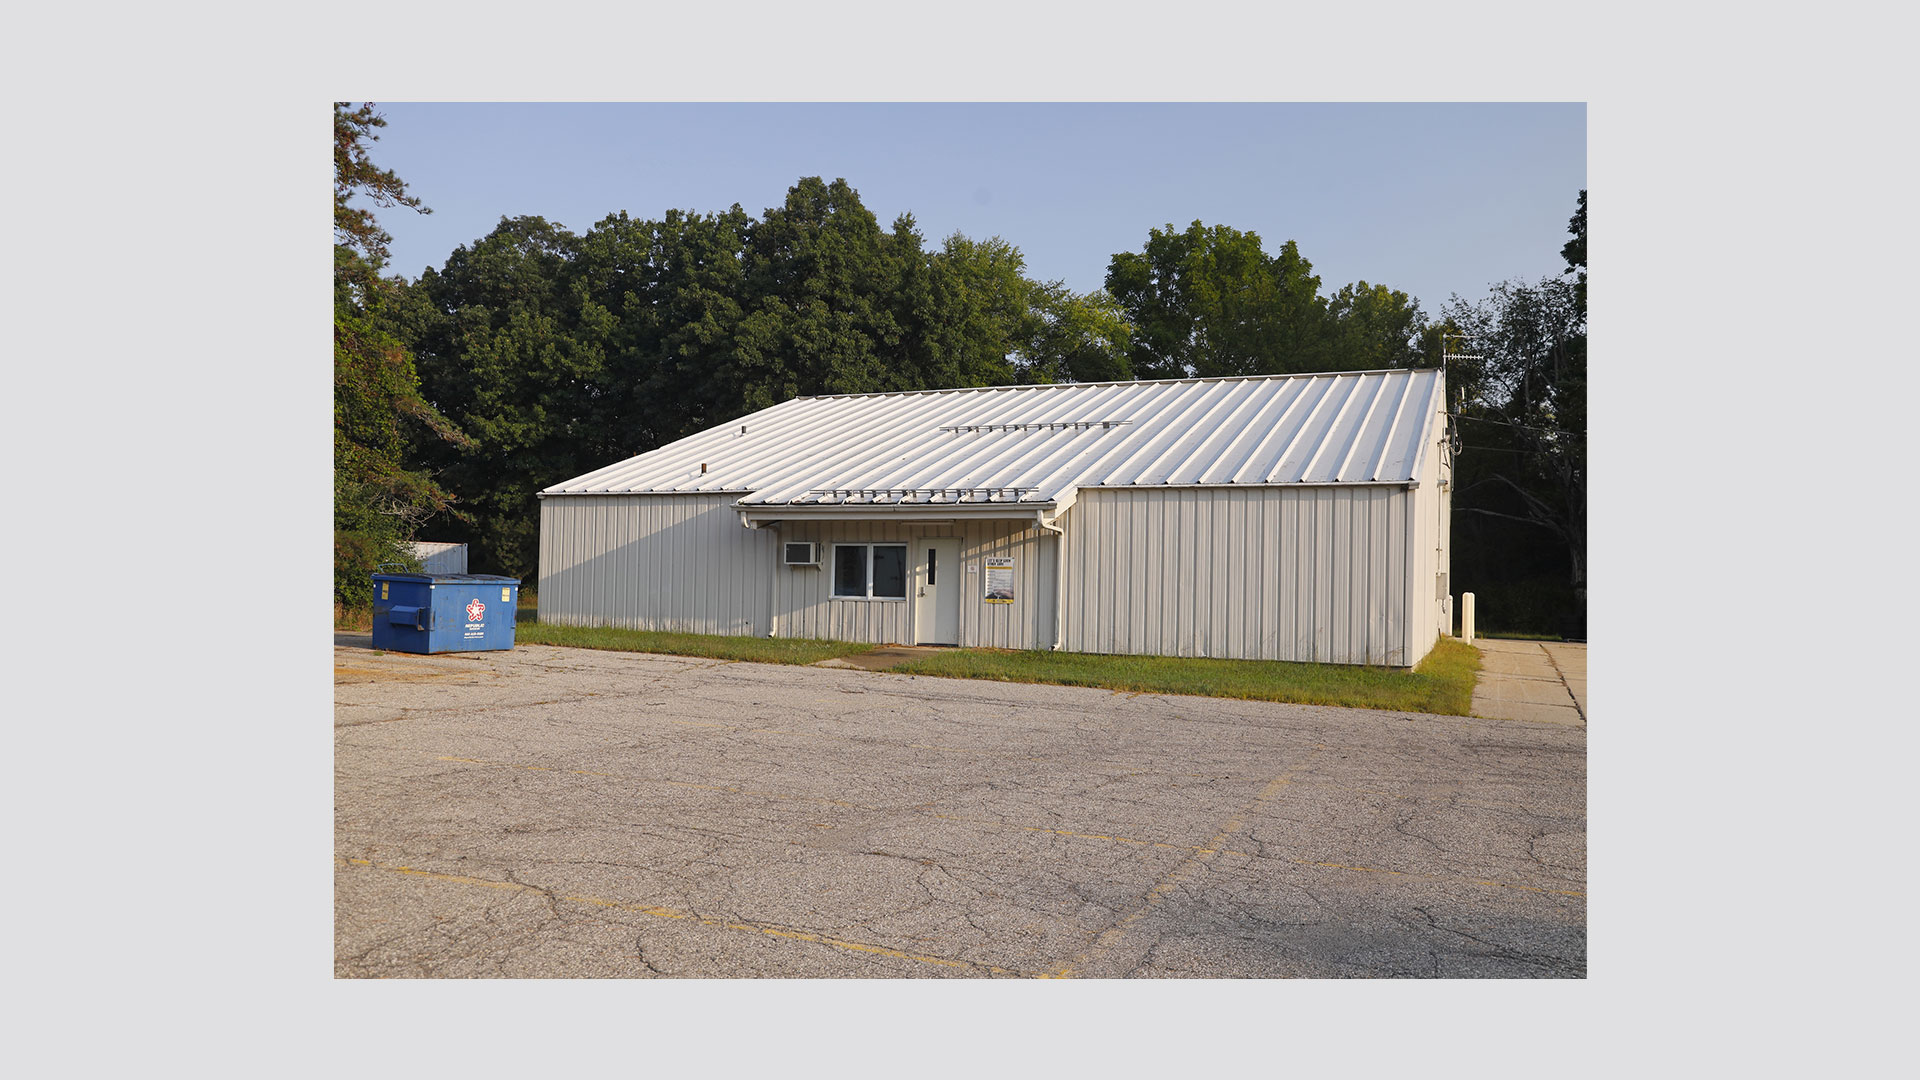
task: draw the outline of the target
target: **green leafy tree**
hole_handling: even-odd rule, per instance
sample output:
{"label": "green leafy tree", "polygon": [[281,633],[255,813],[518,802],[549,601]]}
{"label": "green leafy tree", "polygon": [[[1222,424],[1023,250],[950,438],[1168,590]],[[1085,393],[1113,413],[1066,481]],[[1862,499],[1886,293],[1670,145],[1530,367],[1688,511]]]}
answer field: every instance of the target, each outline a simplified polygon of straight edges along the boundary
{"label": "green leafy tree", "polygon": [[1124,381],[1134,378],[1131,362],[1133,325],[1117,301],[1103,290],[1077,295],[1058,281],[1033,286],[1030,299],[1036,319],[1027,341],[1022,346],[1017,379],[1021,382],[1083,382]]}
{"label": "green leafy tree", "polygon": [[1417,302],[1405,293],[1380,285],[1369,285],[1365,280],[1343,287],[1327,299],[1326,340],[1321,352],[1332,370],[1375,370],[1421,366],[1437,353],[1432,343],[1437,340],[1427,333],[1427,322]]}
{"label": "green leafy tree", "polygon": [[380,563],[412,563],[406,544],[423,521],[452,508],[452,496],[427,473],[411,465],[407,451],[416,429],[434,439],[458,444],[466,437],[423,398],[411,354],[386,326],[384,311],[395,289],[379,277],[390,239],[369,210],[352,203],[359,196],[381,207],[400,206],[427,212],[396,176],[371,164],[366,148],[384,122],[370,102],[354,109],[347,103],[334,104],[335,149],[334,512],[336,602],[351,608],[369,604],[368,576]]}
{"label": "green leafy tree", "polygon": [[350,103],[338,102],[334,104],[335,212],[336,243],[357,250],[364,259],[376,266],[385,263],[391,236],[380,227],[371,209],[351,205],[355,197],[363,198],[382,208],[402,206],[423,214],[432,212],[419,198],[408,194],[405,184],[391,171],[375,167],[369,156],[369,145],[379,139],[375,130],[387,126],[371,101],[350,109]]}
{"label": "green leafy tree", "polygon": [[1131,368],[1142,378],[1248,375],[1400,367],[1418,363],[1425,320],[1417,304],[1404,293],[1362,282],[1346,286],[1329,298],[1320,296],[1320,280],[1293,240],[1269,257],[1258,234],[1195,221],[1184,232],[1153,228],[1142,251],[1114,254],[1106,277],[1107,291],[1131,325]]}
{"label": "green leafy tree", "polygon": [[789,191],[784,206],[771,209],[749,229],[745,240],[747,311],[737,330],[735,358],[741,409],[759,409],[802,394],[867,392],[918,388],[914,372],[898,363],[905,336],[894,301],[903,275],[903,255],[917,254],[918,238],[910,226],[889,237],[843,178],[829,184],[810,176]]}
{"label": "green leafy tree", "polygon": [[[1465,535],[1494,562],[1478,571],[1506,585],[1543,571],[1563,575],[1565,598],[1539,605],[1515,593],[1512,609],[1534,608],[1535,625],[1510,627],[1584,634],[1587,568],[1586,531],[1586,430],[1585,191],[1568,228],[1575,238],[1562,250],[1569,266],[1561,277],[1495,285],[1485,299],[1470,303],[1455,296],[1445,315],[1461,337],[1462,352],[1482,356],[1460,373],[1462,455],[1456,477],[1455,511]],[[1542,549],[1536,538],[1550,534],[1557,543]]]}
{"label": "green leafy tree", "polygon": [[[739,368],[734,343],[746,306],[745,244],[751,219],[737,203],[721,214],[672,210],[658,223],[646,223],[646,269],[628,278],[646,282],[640,292],[626,291],[607,309],[617,315],[622,336],[607,346],[616,384],[630,391],[603,396],[603,424],[618,434],[627,455],[672,441],[748,411],[744,402],[759,395],[735,376]],[[584,274],[601,274],[591,246],[609,235],[609,226],[605,223],[587,236],[581,260]]]}
{"label": "green leafy tree", "polygon": [[596,422],[595,402],[617,390],[607,368],[605,345],[612,332],[607,309],[573,289],[572,264],[578,241],[572,233],[537,216],[503,219],[490,235],[454,251],[441,271],[427,271],[407,291],[418,298],[411,319],[421,374],[432,402],[472,438],[463,444],[419,438],[415,451],[459,498],[467,520],[451,537],[470,543],[474,560],[494,571],[525,577],[537,571],[537,492],[598,451],[613,448]]}
{"label": "green leafy tree", "polygon": [[1219,225],[1209,227],[1196,220],[1182,233],[1172,227],[1151,230],[1143,251],[1116,253],[1110,261],[1105,287],[1134,325],[1132,367],[1142,378],[1171,378],[1315,370],[1324,305],[1317,296],[1319,282],[1291,240],[1278,257],[1268,257],[1257,234]]}
{"label": "green leafy tree", "polygon": [[1575,302],[1580,317],[1584,320],[1586,311],[1587,256],[1586,248],[1587,216],[1587,192],[1583,190],[1579,193],[1577,210],[1569,222],[1568,232],[1574,237],[1563,246],[1561,253],[1568,266],[1566,273],[1575,275]]}
{"label": "green leafy tree", "polygon": [[718,215],[675,210],[654,221],[614,213],[578,237],[540,218],[511,218],[410,285],[391,282],[378,324],[416,353],[425,397],[473,440],[451,444],[425,428],[415,431],[411,453],[458,497],[463,516],[442,523],[448,538],[473,544],[475,557],[491,568],[524,575],[536,571],[539,489],[794,396],[1003,384],[1026,378],[1127,378],[1130,327],[1119,305],[1102,294],[1085,297],[1028,279],[1019,249],[997,237],[976,241],[957,234],[930,250],[909,214],[883,229],[847,181],[808,177],[757,220],[736,205]]}
{"label": "green leafy tree", "polygon": [[946,239],[939,250],[907,262],[903,291],[907,293],[902,322],[908,333],[904,362],[915,385],[921,388],[1010,384],[1017,381],[1015,354],[1040,328],[1040,318],[1033,305],[1035,285],[1024,275],[1024,257],[1017,247],[996,236],[979,242],[956,233]]}

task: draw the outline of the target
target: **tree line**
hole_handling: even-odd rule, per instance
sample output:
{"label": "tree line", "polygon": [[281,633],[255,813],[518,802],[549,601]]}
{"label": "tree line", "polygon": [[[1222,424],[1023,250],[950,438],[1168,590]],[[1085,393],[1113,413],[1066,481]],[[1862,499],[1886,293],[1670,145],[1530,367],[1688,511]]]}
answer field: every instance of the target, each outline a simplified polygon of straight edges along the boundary
{"label": "tree line", "polygon": [[1453,579],[1455,591],[1475,591],[1478,609],[1492,613],[1491,628],[1585,638],[1587,575],[1586,520],[1587,410],[1586,243],[1587,193],[1582,190],[1567,228],[1570,238],[1561,249],[1565,272],[1533,282],[1515,281],[1496,284],[1477,302],[1454,297],[1442,310],[1441,328],[1464,358],[1448,365],[1459,451],[1454,483]]}
{"label": "tree line", "polygon": [[[537,565],[539,489],[796,396],[1027,383],[1372,369],[1435,364],[1449,331],[1480,343],[1480,307],[1456,303],[1466,321],[1428,320],[1408,294],[1360,281],[1327,293],[1292,240],[1269,256],[1259,235],[1222,225],[1151,229],[1141,251],[1114,254],[1102,289],[1083,294],[1028,274],[1019,248],[999,237],[927,240],[908,213],[884,227],[844,179],[803,178],[765,212],[670,210],[651,220],[614,212],[580,234],[538,217],[509,218],[414,281],[383,275],[386,236],[350,199],[425,211],[398,179],[371,166],[365,151],[382,122],[369,106],[336,106],[336,598],[347,604],[364,595],[369,560],[406,561],[402,542],[430,520],[432,539],[468,542],[474,568],[532,578]],[[1476,400],[1511,397],[1507,368],[1490,361],[1476,376]]]}

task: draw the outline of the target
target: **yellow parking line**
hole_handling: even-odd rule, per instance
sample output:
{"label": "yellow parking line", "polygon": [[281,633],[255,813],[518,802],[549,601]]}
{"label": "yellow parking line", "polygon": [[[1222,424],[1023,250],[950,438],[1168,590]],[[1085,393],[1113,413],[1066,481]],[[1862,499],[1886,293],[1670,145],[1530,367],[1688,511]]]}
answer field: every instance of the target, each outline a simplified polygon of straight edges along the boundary
{"label": "yellow parking line", "polygon": [[1301,762],[1275,778],[1233,818],[1224,824],[1205,848],[1198,849],[1162,878],[1147,894],[1135,910],[1101,934],[1087,952],[1058,971],[1060,977],[1074,977],[1089,964],[1103,957],[1119,943],[1131,927],[1148,914],[1175,888],[1182,884],[1219,850],[1222,844],[1242,827],[1246,818],[1290,783],[1306,766],[1309,760],[1325,747],[1316,744]]}
{"label": "yellow parking line", "polygon": [[525,890],[538,891],[529,886],[519,883],[476,878],[415,869],[410,867],[380,865],[365,859],[343,858],[341,862],[350,865],[386,870],[398,873],[445,881],[511,891]]}
{"label": "yellow parking line", "polygon": [[[825,945],[837,948],[945,967],[983,971],[991,974],[1020,977],[1038,977],[1031,974],[977,962],[917,954],[874,944],[850,941],[776,924],[706,918],[687,911],[598,897],[569,895],[556,897],[562,901],[663,918],[688,921],[697,924]],[[531,885],[422,870],[410,867],[385,865],[358,858],[339,858],[341,864],[381,870],[439,881],[510,891],[531,891],[552,895]]]}

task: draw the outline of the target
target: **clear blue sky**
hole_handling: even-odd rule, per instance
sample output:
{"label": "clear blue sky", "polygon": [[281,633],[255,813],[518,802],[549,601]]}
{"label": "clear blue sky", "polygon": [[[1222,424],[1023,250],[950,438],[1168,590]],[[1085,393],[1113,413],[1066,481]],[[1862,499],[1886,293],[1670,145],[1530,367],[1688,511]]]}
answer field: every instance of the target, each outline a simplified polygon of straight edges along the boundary
{"label": "clear blue sky", "polygon": [[426,217],[396,208],[379,213],[393,237],[391,271],[413,277],[492,229],[502,215],[540,215],[580,233],[618,209],[650,219],[671,208],[714,213],[736,203],[755,216],[780,203],[801,176],[845,177],[884,226],[909,211],[931,244],[956,230],[976,239],[997,234],[1022,249],[1030,275],[1084,292],[1100,287],[1112,253],[1142,248],[1150,228],[1199,220],[1259,233],[1269,253],[1292,238],[1320,276],[1323,294],[1360,279],[1410,292],[1432,315],[1452,292],[1478,298],[1492,282],[1559,273],[1566,223],[1586,182],[1585,104],[436,104],[381,102],[388,124],[372,151],[375,162],[394,171],[435,211]]}

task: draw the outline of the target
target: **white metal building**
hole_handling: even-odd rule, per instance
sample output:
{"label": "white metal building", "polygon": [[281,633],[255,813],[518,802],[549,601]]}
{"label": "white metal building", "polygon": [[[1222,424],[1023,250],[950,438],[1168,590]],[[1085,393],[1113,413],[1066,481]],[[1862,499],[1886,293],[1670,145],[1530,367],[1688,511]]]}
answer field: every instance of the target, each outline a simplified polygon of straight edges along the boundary
{"label": "white metal building", "polygon": [[1449,477],[1440,370],[1394,370],[1357,373],[1003,387],[797,398],[542,491],[538,601],[541,621],[706,633],[1412,666],[1447,625]]}
{"label": "white metal building", "polygon": [[423,574],[464,574],[468,572],[468,546],[463,543],[422,541],[413,541],[409,547],[413,556],[421,561]]}

